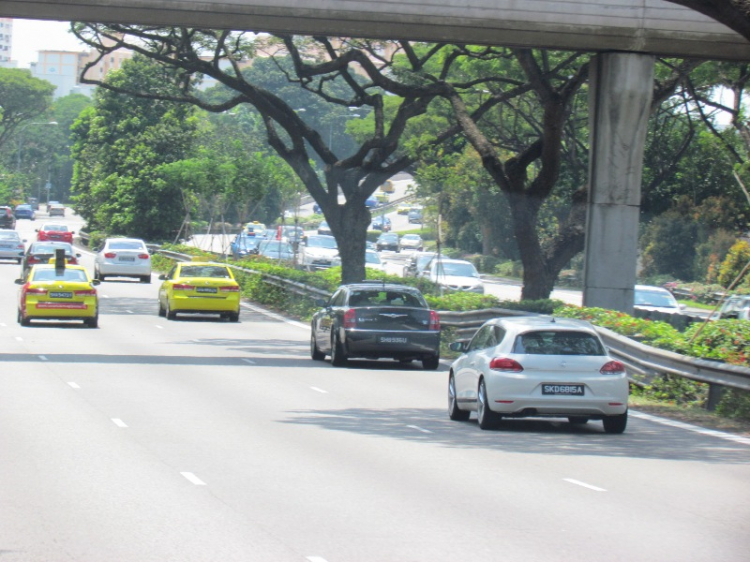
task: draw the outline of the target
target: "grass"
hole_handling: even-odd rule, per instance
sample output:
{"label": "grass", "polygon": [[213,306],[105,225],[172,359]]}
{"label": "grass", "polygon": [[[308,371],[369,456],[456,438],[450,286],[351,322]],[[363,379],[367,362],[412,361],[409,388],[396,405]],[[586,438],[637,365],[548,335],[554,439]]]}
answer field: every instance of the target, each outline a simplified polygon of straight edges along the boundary
{"label": "grass", "polygon": [[744,436],[750,437],[750,422],[725,417],[701,408],[668,403],[642,397],[630,396],[629,401],[630,408],[646,413],[691,424],[705,428],[717,430]]}

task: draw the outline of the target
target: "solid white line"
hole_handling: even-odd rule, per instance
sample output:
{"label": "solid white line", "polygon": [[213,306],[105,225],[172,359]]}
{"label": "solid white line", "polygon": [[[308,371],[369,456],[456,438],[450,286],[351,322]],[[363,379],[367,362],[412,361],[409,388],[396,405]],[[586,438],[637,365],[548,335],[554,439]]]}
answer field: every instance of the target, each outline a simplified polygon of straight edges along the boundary
{"label": "solid white line", "polygon": [[310,562],[327,562],[326,559],[323,558],[318,556],[309,556],[305,558]]}
{"label": "solid white line", "polygon": [[70,381],[72,382],[68,382],[69,386],[70,386],[75,389],[80,389],[80,386],[76,384],[77,383]]}
{"label": "solid white line", "polygon": [[311,386],[313,387],[309,387],[313,390],[320,393],[328,393],[328,392],[324,390],[317,387]]}
{"label": "solid white line", "polygon": [[133,311],[129,310],[125,311],[130,314],[133,314]]}
{"label": "solid white line", "polygon": [[157,327],[158,329],[162,329],[164,328],[160,325],[155,325],[155,327]]}
{"label": "solid white line", "polygon": [[708,429],[678,421],[655,416],[648,414],[631,410],[628,414],[637,418],[661,424],[686,430],[704,435],[717,437],[726,440],[746,445],[750,445],[750,438],[735,435],[720,431]]}
{"label": "solid white line", "polygon": [[577,480],[567,478],[563,479],[563,480],[572,484],[584,487],[595,491],[602,492],[606,492],[606,490]]}
{"label": "solid white line", "polygon": [[43,355],[39,355],[39,359],[42,361],[47,361],[48,359],[47,357]]}
{"label": "solid white line", "polygon": [[21,337],[17,337],[19,336],[15,337],[16,341],[22,342],[23,340],[23,338]]}
{"label": "solid white line", "polygon": [[7,327],[7,324],[3,323],[0,323],[0,327]]}
{"label": "solid white line", "polygon": [[242,360],[247,363],[253,365],[257,364],[253,361],[249,359],[243,358]]}
{"label": "solid white line", "polygon": [[423,433],[430,434],[434,432],[427,430],[415,425],[407,425],[408,428],[415,429]]}
{"label": "solid white line", "polygon": [[105,294],[106,295],[102,295],[103,298],[110,298],[110,296]]}
{"label": "solid white line", "polygon": [[188,472],[181,472],[180,474],[182,475],[189,481],[195,485],[207,485],[192,473]]}
{"label": "solid white line", "polygon": [[305,329],[309,329],[309,325],[301,323],[297,321],[291,320],[284,317],[259,307],[243,302],[242,305],[243,306],[257,312],[269,317],[286,323],[291,325]]}
{"label": "solid white line", "polygon": [[116,425],[119,427],[123,428],[127,428],[128,427],[121,419],[113,418],[110,420]]}

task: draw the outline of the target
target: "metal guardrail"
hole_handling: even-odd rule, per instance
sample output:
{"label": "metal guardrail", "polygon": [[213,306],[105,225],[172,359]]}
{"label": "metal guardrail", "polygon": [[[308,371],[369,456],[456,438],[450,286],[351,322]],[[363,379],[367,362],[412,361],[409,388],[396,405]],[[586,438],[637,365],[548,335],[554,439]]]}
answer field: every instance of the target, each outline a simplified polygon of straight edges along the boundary
{"label": "metal guardrail", "polygon": [[[597,327],[597,330],[613,356],[625,364],[629,371],[647,378],[666,374],[678,376],[709,384],[708,409],[713,409],[718,402],[723,388],[728,387],[750,391],[750,368],[725,364],[720,362],[688,357],[649,346],[620,335],[608,329]],[[494,308],[472,311],[438,311],[442,326],[456,329],[459,339],[469,339],[483,323],[492,318],[514,316],[524,316],[530,313],[505,309]],[[232,268],[251,273],[262,275],[265,281],[304,296],[319,298],[328,298],[331,294],[324,290],[262,272],[229,264]],[[174,252],[159,250],[160,254],[179,261],[191,261],[191,256]],[[637,384],[643,381],[634,380]]]}

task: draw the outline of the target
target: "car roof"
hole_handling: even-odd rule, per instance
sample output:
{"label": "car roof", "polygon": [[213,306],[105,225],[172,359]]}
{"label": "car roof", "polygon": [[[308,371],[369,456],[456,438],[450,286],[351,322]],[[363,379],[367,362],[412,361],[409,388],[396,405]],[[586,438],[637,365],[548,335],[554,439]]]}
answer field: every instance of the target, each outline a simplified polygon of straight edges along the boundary
{"label": "car roof", "polygon": [[105,240],[106,242],[113,241],[118,241],[139,242],[144,242],[142,239],[130,238],[114,237],[116,238],[108,238]]}
{"label": "car roof", "polygon": [[645,291],[672,294],[668,290],[662,287],[655,286],[641,285],[635,285],[634,289],[638,291]]}
{"label": "car roof", "polygon": [[371,289],[394,290],[406,290],[416,292],[420,292],[417,288],[407,285],[395,283],[378,281],[372,281],[370,282],[358,282],[340,285],[342,287],[346,287],[352,289]]}
{"label": "car roof", "polygon": [[529,316],[501,317],[490,320],[488,322],[508,328],[513,328],[519,332],[530,330],[540,330],[544,329],[549,330],[570,329],[596,331],[592,324],[588,321],[577,319],[541,315],[539,316]]}

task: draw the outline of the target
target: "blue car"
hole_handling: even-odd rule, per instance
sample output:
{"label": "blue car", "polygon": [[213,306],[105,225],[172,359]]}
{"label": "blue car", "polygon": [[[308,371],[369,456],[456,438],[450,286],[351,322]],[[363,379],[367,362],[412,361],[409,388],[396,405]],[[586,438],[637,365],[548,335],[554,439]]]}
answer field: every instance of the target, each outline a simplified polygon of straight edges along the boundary
{"label": "blue car", "polygon": [[374,197],[370,197],[366,200],[365,204],[367,208],[375,208],[379,206],[379,204],[378,200]]}
{"label": "blue car", "polygon": [[245,233],[241,231],[229,245],[234,259],[242,259],[250,255],[258,254],[258,243],[264,238],[253,236],[249,236]]}
{"label": "blue car", "polygon": [[16,206],[14,214],[15,214],[16,219],[24,219],[35,220],[35,214],[34,210],[32,206],[28,204],[21,204]]}

